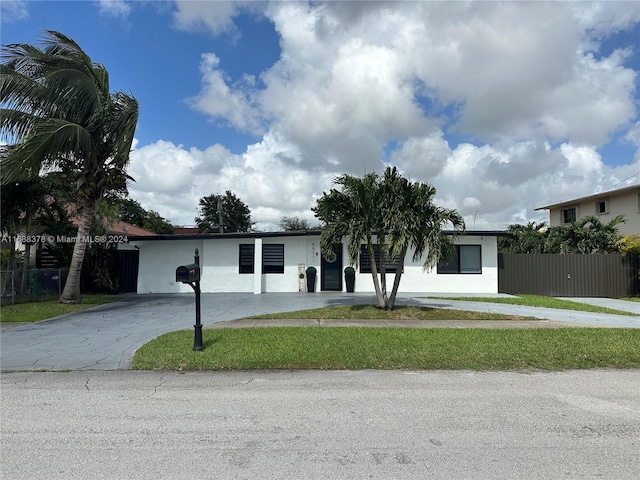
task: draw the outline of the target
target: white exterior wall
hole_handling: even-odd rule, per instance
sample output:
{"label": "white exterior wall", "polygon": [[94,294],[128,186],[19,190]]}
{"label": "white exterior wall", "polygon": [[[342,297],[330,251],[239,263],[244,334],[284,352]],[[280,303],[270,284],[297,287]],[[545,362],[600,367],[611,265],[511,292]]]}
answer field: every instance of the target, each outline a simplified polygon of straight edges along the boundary
{"label": "white exterior wall", "polygon": [[180,293],[193,291],[189,285],[175,282],[175,271],[178,266],[193,263],[195,247],[199,249],[201,266],[206,258],[206,252],[204,252],[202,240],[186,240],[184,241],[150,241],[130,242],[134,245],[138,246],[140,251],[139,258],[138,281],[137,293]]}
{"label": "white exterior wall", "polygon": [[[321,279],[321,261],[318,236],[285,236],[280,237],[213,239],[192,240],[188,239],[142,241],[132,241],[132,245],[139,247],[140,253],[137,293],[174,293],[193,292],[189,285],[175,282],[175,270],[180,265],[193,263],[195,247],[199,250],[202,273],[200,290],[204,293],[224,293],[299,292],[299,265],[314,266],[318,272],[315,291],[320,293]],[[412,262],[412,253],[408,252],[399,292],[443,293],[448,292],[471,293],[498,293],[497,236],[473,236],[459,238],[457,244],[482,245],[482,274],[438,274],[435,267],[424,272],[421,262]],[[261,262],[255,261],[255,274],[239,274],[239,244],[256,244],[256,258],[260,258],[261,244],[284,244],[285,261],[284,274],[261,274]],[[371,274],[356,272],[355,292],[375,292]],[[343,270],[348,264],[347,243],[343,241]],[[393,286],[394,274],[387,274],[388,292]],[[343,279],[343,291],[347,289]]]}
{"label": "white exterior wall", "polygon": [[[437,274],[437,266],[424,270],[422,261],[412,262],[413,253],[408,251],[405,260],[404,272],[400,280],[399,292],[410,293],[422,292],[429,293],[498,293],[497,236],[475,236],[458,238],[455,244],[462,245],[481,245],[482,274]],[[372,276],[370,273],[360,273],[357,269],[355,287],[355,292],[375,292]],[[387,291],[391,292],[396,274],[387,274]],[[348,258],[345,251],[345,267]]]}

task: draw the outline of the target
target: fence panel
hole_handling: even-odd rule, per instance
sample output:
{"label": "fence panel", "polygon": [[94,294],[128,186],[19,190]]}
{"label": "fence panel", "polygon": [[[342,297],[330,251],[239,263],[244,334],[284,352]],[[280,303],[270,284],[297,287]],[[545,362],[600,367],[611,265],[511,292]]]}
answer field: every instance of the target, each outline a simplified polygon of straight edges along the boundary
{"label": "fence panel", "polygon": [[572,254],[563,255],[547,254],[499,254],[498,288],[500,293],[523,294],[532,294],[563,297],[603,297],[618,298],[640,294],[640,287],[638,277],[638,267],[640,262],[637,256],[624,256],[616,254],[590,254],[586,255]]}

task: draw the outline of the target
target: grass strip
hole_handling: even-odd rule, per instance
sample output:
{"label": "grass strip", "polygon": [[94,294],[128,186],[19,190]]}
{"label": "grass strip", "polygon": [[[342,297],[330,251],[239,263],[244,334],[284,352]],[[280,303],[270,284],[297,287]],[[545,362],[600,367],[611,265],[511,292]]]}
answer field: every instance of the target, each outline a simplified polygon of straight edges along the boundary
{"label": "grass strip", "polygon": [[490,330],[484,329],[427,329],[350,327],[328,328],[273,327],[264,328],[203,330],[205,351],[193,352],[193,331],[189,330],[165,334],[142,346],[135,354],[132,368],[142,370],[241,370],[264,369],[408,369],[429,370],[433,369],[508,370],[537,369],[553,370],[599,368],[640,368],[640,329],[583,329],[579,328]]}
{"label": "grass strip", "polygon": [[371,305],[344,305],[289,312],[283,312],[272,314],[264,314],[251,317],[257,319],[351,319],[392,320],[518,320],[530,320],[535,318],[484,312],[478,312],[436,308],[420,306],[398,306],[391,310],[383,310]]}
{"label": "grass strip", "polygon": [[27,303],[21,303],[13,305],[9,305],[3,304],[0,310],[0,322],[35,322],[61,315],[83,310],[92,307],[113,302],[123,298],[111,295],[83,295],[81,304],[61,304],[58,297],[48,298]]}
{"label": "grass strip", "polygon": [[523,295],[515,297],[446,297],[430,296],[424,298],[434,299],[451,300],[470,301],[486,303],[496,303],[538,307],[580,311],[610,314],[640,316],[640,314],[636,314],[626,311],[620,310],[567,300],[544,296],[534,295]]}

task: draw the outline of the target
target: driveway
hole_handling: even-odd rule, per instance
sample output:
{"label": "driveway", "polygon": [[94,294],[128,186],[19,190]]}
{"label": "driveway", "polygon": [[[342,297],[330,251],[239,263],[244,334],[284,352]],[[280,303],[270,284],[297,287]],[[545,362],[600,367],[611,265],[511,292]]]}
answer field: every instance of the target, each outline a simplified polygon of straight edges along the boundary
{"label": "driveway", "polygon": [[[174,294],[170,295],[130,295],[117,302],[32,324],[22,324],[2,331],[0,338],[0,368],[4,371],[27,370],[106,370],[129,369],[135,350],[148,341],[167,332],[184,329],[192,329],[195,319],[194,294]],[[283,294],[202,294],[202,324],[207,325],[264,313],[272,313],[346,304],[374,303],[374,296],[370,294],[308,294],[287,293]],[[640,317],[599,314],[486,303],[425,298],[423,293],[399,295],[398,304],[415,304],[443,308],[493,312],[535,317],[579,325],[640,328]]]}

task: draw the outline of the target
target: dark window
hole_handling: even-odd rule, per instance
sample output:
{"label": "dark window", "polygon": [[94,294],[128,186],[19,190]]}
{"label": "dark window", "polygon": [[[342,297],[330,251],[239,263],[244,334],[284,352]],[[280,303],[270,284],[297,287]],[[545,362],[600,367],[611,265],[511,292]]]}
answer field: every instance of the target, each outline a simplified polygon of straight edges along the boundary
{"label": "dark window", "polygon": [[562,210],[562,220],[563,224],[567,224],[572,223],[576,221],[576,207],[566,209]]}
{"label": "dark window", "polygon": [[239,244],[239,274],[254,274],[254,256],[255,248],[254,244]]}
{"label": "dark window", "polygon": [[[360,262],[360,267],[359,269],[361,273],[371,273],[372,270],[371,265],[371,260],[366,243],[361,245]],[[397,255],[392,259],[387,258],[385,265],[387,273],[395,273],[397,269],[397,265],[401,258]],[[378,244],[373,244],[374,251],[374,255],[378,272],[380,272],[380,250]]]}
{"label": "dark window", "polygon": [[439,263],[437,269],[437,274],[473,274],[482,273],[481,245],[455,245],[455,256],[447,263]]}
{"label": "dark window", "polygon": [[607,207],[607,202],[608,201],[605,200],[601,201],[597,201],[596,204],[596,214],[606,214],[608,210]]}
{"label": "dark window", "polygon": [[284,244],[263,244],[263,253],[262,260],[263,264],[262,273],[284,273]]}

